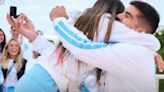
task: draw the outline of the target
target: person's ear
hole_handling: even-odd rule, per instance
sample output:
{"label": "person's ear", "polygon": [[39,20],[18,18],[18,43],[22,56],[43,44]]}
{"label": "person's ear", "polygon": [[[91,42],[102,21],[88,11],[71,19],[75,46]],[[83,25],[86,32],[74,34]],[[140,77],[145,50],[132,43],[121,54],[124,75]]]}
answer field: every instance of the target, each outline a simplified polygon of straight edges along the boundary
{"label": "person's ear", "polygon": [[147,31],[147,29],[142,25],[139,26],[134,29],[138,32],[142,32],[146,33]]}
{"label": "person's ear", "polygon": [[138,32],[142,32],[147,33],[147,30],[145,28],[141,27],[139,29],[138,27]]}

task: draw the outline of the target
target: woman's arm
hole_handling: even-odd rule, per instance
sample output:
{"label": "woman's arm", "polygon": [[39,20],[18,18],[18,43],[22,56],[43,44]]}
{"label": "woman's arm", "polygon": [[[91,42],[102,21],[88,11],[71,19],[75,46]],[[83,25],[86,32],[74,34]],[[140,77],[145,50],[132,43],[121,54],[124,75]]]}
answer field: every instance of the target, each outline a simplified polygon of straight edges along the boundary
{"label": "woman's arm", "polygon": [[[69,50],[75,57],[88,64],[102,69],[107,71],[114,72],[116,68],[119,70],[121,69],[122,71],[122,66],[129,64],[124,62],[117,62],[122,60],[119,58],[118,57],[118,52],[120,56],[120,53],[122,52],[118,51],[117,46],[113,46],[116,44],[112,43],[106,44],[102,42],[93,42],[88,39],[87,38],[87,37],[71,25],[70,26],[69,24],[62,22],[67,20],[65,18],[59,18],[54,21],[54,28],[56,33],[60,39],[63,44],[63,46]],[[62,20],[64,21],[61,21]]]}
{"label": "woman's arm", "polygon": [[[128,43],[136,45],[141,45],[147,48],[152,51],[158,51],[160,47],[160,43],[158,39],[152,35],[150,34],[136,32],[135,30],[131,29],[130,29],[123,24],[117,21],[116,20],[113,24],[111,36],[109,41],[111,42],[115,42]],[[110,21],[109,18],[112,15],[108,14],[104,14],[101,18],[99,24],[98,32],[99,30],[98,40],[96,41],[103,41],[105,36],[105,34],[107,30],[109,21]],[[50,13],[50,18],[52,21],[57,18],[59,17],[63,17],[68,18],[64,7],[62,5],[61,7],[57,6],[55,9],[54,7]]]}

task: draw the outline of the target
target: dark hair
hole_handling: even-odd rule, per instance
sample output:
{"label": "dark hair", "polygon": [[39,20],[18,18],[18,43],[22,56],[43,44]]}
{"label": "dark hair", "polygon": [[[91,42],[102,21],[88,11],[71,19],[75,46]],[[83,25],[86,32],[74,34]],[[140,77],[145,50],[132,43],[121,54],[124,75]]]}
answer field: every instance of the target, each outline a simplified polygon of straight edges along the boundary
{"label": "dark hair", "polygon": [[5,34],[1,28],[0,27],[0,31],[3,33],[4,39],[4,40],[1,44],[0,42],[1,46],[0,52],[2,52],[4,47],[5,47],[6,43],[6,38]]}
{"label": "dark hair", "polygon": [[148,23],[148,26],[150,29],[149,33],[153,34],[156,30],[158,26],[160,18],[159,19],[159,14],[158,13],[155,9],[154,7],[153,7],[149,4],[145,2],[141,1],[131,1],[130,4],[136,7],[141,13],[142,15],[140,16],[144,18],[143,19],[147,22],[145,23]]}

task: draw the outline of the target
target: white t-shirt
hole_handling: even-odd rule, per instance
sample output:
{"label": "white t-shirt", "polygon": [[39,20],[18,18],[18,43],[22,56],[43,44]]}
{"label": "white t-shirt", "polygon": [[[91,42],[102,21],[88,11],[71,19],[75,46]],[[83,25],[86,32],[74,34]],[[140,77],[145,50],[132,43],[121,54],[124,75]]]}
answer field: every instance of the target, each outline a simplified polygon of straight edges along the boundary
{"label": "white t-shirt", "polygon": [[[7,75],[4,85],[5,88],[6,86],[6,88],[11,86],[15,86],[18,80],[17,77],[17,72],[15,67],[15,63],[14,66],[11,70]],[[12,66],[14,62],[13,63],[14,60],[13,59],[9,59],[8,65],[8,69],[10,69],[11,66],[12,68]]]}

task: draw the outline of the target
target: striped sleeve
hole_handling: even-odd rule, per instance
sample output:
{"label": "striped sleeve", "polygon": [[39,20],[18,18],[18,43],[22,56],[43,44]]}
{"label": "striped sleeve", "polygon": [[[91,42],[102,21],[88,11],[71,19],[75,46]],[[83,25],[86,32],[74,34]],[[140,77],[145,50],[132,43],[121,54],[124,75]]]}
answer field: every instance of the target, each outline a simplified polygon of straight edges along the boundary
{"label": "striped sleeve", "polygon": [[[116,48],[112,48],[114,44],[108,44],[101,42],[94,42],[89,40],[84,34],[74,27],[72,25],[68,24],[66,19],[64,18],[59,18],[54,21],[54,30],[56,34],[59,38],[63,44],[63,46],[69,50],[75,57],[88,64],[102,69],[107,71],[110,70],[111,72],[110,66],[112,65],[109,63],[114,62],[118,58],[116,54],[115,56],[115,53],[112,53],[112,50]],[[117,65],[116,62],[114,65],[118,66]],[[113,66],[111,67],[112,68]]]}

